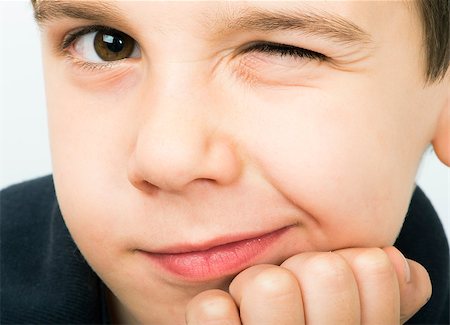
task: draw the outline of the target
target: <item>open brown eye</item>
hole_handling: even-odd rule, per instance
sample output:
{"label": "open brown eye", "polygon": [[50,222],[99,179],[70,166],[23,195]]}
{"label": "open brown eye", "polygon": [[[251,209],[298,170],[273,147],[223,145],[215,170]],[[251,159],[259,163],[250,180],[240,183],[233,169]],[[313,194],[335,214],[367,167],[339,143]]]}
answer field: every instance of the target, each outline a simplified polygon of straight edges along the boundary
{"label": "open brown eye", "polygon": [[97,54],[102,60],[107,61],[114,61],[123,59],[128,58],[132,54],[136,44],[135,40],[126,34],[118,31],[112,31],[104,32],[100,31],[96,33],[94,40],[94,47]]}

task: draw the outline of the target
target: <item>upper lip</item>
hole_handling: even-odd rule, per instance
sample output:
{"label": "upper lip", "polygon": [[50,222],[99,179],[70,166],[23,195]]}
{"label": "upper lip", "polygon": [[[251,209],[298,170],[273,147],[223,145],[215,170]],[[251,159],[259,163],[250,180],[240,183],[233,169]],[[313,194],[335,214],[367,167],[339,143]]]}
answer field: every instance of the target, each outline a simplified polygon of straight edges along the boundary
{"label": "upper lip", "polygon": [[288,229],[295,225],[290,225],[275,229],[263,232],[255,233],[232,234],[219,236],[209,240],[199,243],[183,243],[171,245],[167,247],[160,249],[155,250],[147,251],[148,253],[157,254],[175,254],[192,253],[205,251],[225,245],[236,244],[242,241],[247,241],[252,240],[277,233]]}

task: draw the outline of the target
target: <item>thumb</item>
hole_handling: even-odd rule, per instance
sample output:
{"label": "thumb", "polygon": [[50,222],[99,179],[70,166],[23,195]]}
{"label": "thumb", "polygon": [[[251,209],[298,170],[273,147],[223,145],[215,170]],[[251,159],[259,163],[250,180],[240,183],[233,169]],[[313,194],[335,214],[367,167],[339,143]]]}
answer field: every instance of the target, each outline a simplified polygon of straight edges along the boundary
{"label": "thumb", "polygon": [[432,289],[430,278],[424,267],[418,263],[412,260],[406,259],[402,253],[396,248],[391,246],[383,249],[387,255],[394,267],[397,275],[399,285],[400,297],[400,312],[402,325],[426,304],[431,297]]}

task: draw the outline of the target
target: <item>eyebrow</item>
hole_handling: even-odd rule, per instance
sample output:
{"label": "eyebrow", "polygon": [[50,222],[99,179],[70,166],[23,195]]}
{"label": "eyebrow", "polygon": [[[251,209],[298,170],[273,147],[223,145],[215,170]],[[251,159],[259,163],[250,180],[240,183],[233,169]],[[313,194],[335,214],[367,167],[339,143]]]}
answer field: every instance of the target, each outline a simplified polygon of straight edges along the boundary
{"label": "eyebrow", "polygon": [[103,1],[66,1],[44,0],[31,0],[34,8],[34,17],[39,24],[45,24],[46,22],[63,18],[67,18],[82,19],[94,21],[121,21],[123,16],[121,12],[117,7],[110,3],[107,4]]}
{"label": "eyebrow", "polygon": [[[327,39],[344,45],[367,44],[371,43],[371,36],[355,23],[339,15],[322,10],[314,9],[309,7],[285,10],[275,9],[264,9],[251,7],[234,11],[219,12],[215,17],[209,17],[207,24],[211,25],[205,30],[214,30],[216,35],[222,35],[242,31],[274,32],[279,31],[295,31],[307,36],[315,36]],[[72,1],[32,0],[35,11],[35,18],[40,25],[48,21],[65,18],[81,19],[109,23],[120,23],[124,26],[128,26],[123,20],[124,15],[119,8],[109,2],[101,1]]]}
{"label": "eyebrow", "polygon": [[221,33],[227,33],[234,30],[269,32],[273,31],[295,31],[307,36],[315,36],[325,38],[335,42],[346,45],[357,44],[367,44],[371,42],[371,36],[359,26],[347,19],[339,15],[307,6],[302,9],[298,8],[286,10],[268,10],[257,8],[245,9],[242,13],[234,14],[235,17],[225,18],[223,20],[228,22],[221,28]]}

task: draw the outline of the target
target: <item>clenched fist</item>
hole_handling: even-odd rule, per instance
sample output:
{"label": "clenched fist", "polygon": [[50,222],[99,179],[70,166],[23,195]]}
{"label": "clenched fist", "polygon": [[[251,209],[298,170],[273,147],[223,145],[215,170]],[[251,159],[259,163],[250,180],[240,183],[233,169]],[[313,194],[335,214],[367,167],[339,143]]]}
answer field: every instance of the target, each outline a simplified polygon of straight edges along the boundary
{"label": "clenched fist", "polygon": [[286,325],[315,324],[320,325],[335,324],[402,324],[416,313],[427,301],[431,295],[431,283],[427,272],[421,265],[411,260],[406,260],[395,247],[381,248],[352,248],[329,252],[311,252],[298,254],[288,259],[279,266],[271,265],[256,265],[243,271],[235,277],[230,286],[229,293],[219,290],[211,290],[205,291],[194,297],[187,307],[186,320],[188,325],[226,324],[233,325]]}

